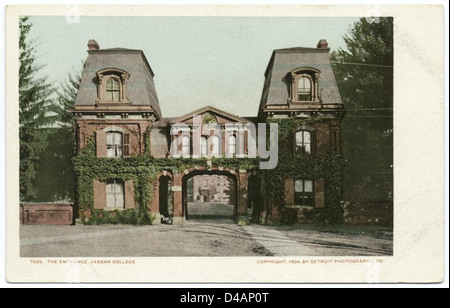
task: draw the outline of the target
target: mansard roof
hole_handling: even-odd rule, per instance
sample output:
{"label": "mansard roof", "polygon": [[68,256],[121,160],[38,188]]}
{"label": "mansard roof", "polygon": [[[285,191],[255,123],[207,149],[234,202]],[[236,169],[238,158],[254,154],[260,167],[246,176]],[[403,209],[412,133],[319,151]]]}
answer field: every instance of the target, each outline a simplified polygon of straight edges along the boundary
{"label": "mansard roof", "polygon": [[273,51],[272,55],[265,73],[265,82],[260,105],[260,111],[267,105],[282,105],[286,104],[290,94],[290,84],[289,73],[298,68],[311,68],[320,71],[319,90],[319,94],[323,104],[342,104],[342,102],[336,82],[329,55],[329,48],[313,48],[296,47],[292,48],[278,49]]}
{"label": "mansard roof", "polygon": [[88,55],[82,75],[82,79],[76,100],[75,106],[94,106],[97,98],[97,87],[98,83],[97,72],[106,69],[124,71],[129,74],[129,78],[127,82],[127,96],[132,106],[151,106],[160,119],[162,117],[153,78],[154,74],[142,50],[137,50],[121,48],[112,48],[108,49],[94,49],[88,50]]}

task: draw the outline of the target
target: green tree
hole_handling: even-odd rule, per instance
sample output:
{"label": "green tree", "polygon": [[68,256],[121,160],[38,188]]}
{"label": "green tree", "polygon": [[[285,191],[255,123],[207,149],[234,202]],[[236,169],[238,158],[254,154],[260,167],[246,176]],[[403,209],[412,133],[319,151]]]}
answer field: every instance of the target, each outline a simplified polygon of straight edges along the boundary
{"label": "green tree", "polygon": [[20,124],[19,128],[20,148],[20,197],[22,201],[31,201],[35,199],[37,192],[35,187],[36,175],[36,166],[39,160],[39,156],[47,145],[47,136],[45,128],[51,126],[57,118],[53,112],[51,97],[54,92],[54,88],[47,82],[47,77],[38,77],[42,66],[36,65],[36,51],[34,42],[27,39],[32,26],[27,17],[21,17],[19,21],[20,36],[19,41],[19,120]]}
{"label": "green tree", "polygon": [[42,153],[38,169],[39,178],[45,180],[37,182],[37,197],[38,201],[57,201],[66,200],[73,201],[75,192],[75,175],[71,161],[75,152],[75,141],[73,127],[73,115],[69,110],[73,108],[81,80],[81,71],[73,74],[69,74],[66,81],[60,85],[57,91],[58,101],[55,111],[58,116],[58,123],[57,127],[48,129],[48,145],[45,151]]}
{"label": "green tree", "polygon": [[392,200],[393,186],[393,175],[392,171],[393,155],[393,18],[382,18],[369,21],[365,17],[356,22],[344,38],[347,48],[332,53],[332,61],[339,89],[346,108],[346,113],[342,129],[344,154],[347,160],[347,164],[345,172],[345,198],[354,201],[379,201]]}
{"label": "green tree", "polygon": [[[72,128],[73,124],[73,114],[68,110],[73,109],[77,95],[79,89],[82,76],[82,70],[73,74],[69,73],[66,81],[60,85],[60,90],[58,90],[58,100],[59,104],[58,109],[59,122],[64,126]],[[85,61],[81,62],[83,68],[85,65]]]}

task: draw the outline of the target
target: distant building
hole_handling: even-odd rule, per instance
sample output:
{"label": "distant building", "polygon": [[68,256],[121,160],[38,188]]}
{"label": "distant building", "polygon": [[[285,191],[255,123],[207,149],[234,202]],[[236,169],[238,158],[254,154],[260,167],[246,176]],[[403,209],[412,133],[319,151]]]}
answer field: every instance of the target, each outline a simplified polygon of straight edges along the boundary
{"label": "distant building", "polygon": [[225,176],[211,175],[200,175],[192,178],[192,193],[191,198],[188,198],[188,202],[210,202],[226,204],[234,204],[236,201],[236,197],[234,183],[232,180]]}

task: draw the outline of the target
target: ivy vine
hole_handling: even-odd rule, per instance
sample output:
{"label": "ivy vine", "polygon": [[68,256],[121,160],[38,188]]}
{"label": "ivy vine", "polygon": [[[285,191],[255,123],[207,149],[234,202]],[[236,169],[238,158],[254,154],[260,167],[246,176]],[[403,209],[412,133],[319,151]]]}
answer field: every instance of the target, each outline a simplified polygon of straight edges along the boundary
{"label": "ivy vine", "polygon": [[[160,172],[167,169],[175,173],[181,173],[188,169],[196,167],[208,169],[214,166],[237,171],[258,169],[260,158],[228,158],[222,157],[194,159],[190,158],[155,158],[150,156],[150,130],[146,130],[145,135],[145,154],[113,159],[96,157],[95,137],[88,138],[86,146],[79,155],[73,158],[74,168],[77,178],[76,203],[78,207],[78,212],[87,214],[80,216],[83,222],[89,224],[116,223],[143,224],[150,224],[154,218],[150,214],[148,206],[152,200],[153,184]],[[292,154],[293,142],[292,132],[299,126],[308,126],[326,119],[318,117],[302,119],[286,119],[268,120],[269,123],[278,123],[279,137],[279,153],[278,164],[275,169],[259,170],[258,175],[263,179],[265,198],[272,206],[276,206],[282,214],[285,223],[293,219],[289,217],[290,210],[284,206],[284,179],[290,177],[296,178],[300,177],[314,180],[323,178],[325,182],[326,205],[324,210],[320,212],[319,218],[330,223],[338,223],[342,221],[343,214],[340,204],[342,197],[342,179],[344,160],[342,156],[331,153],[327,153],[317,156]],[[105,182],[112,179],[118,179],[124,181],[132,180],[134,184],[136,209],[120,211],[104,211],[94,209],[93,184],[94,180]]]}
{"label": "ivy vine", "polygon": [[324,179],[325,185],[326,204],[324,209],[317,209],[311,210],[317,213],[308,213],[318,220],[332,224],[341,223],[343,219],[343,210],[341,206],[343,171],[345,161],[342,155],[331,153],[326,153],[316,156],[308,154],[296,155],[293,154],[294,133],[297,128],[304,126],[312,126],[317,123],[329,120],[328,118],[320,117],[312,117],[308,118],[276,119],[269,119],[268,123],[278,123],[278,133],[279,155],[278,164],[275,169],[265,170],[261,170],[265,183],[264,191],[266,192],[266,197],[270,203],[277,207],[281,214],[283,223],[292,223],[296,221],[297,215],[297,211],[286,208],[284,204],[284,178],[307,178],[313,180]]}
{"label": "ivy vine", "polygon": [[[83,223],[90,224],[117,223],[150,224],[154,218],[150,215],[148,206],[152,200],[153,184],[160,172],[164,170],[169,170],[175,173],[180,173],[194,167],[208,169],[213,166],[236,171],[242,169],[248,170],[253,169],[257,166],[258,160],[246,158],[241,159],[220,157],[195,159],[189,158],[167,158],[163,159],[150,157],[149,155],[137,155],[126,158],[117,158],[113,159],[96,157],[95,142],[95,137],[91,137],[87,141],[86,147],[72,160],[77,179],[76,202]],[[112,179],[116,179],[124,182],[130,180],[134,181],[135,201],[138,209],[112,212],[94,209],[93,184],[94,180],[105,182]]]}

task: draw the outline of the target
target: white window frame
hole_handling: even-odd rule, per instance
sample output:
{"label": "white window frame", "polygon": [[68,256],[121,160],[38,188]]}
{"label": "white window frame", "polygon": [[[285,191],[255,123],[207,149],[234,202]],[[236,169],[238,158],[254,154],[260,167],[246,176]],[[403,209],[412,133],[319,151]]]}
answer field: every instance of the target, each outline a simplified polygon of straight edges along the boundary
{"label": "white window frame", "polygon": [[183,157],[189,157],[191,153],[190,149],[190,145],[191,141],[189,136],[185,135],[182,135],[181,138],[181,153]]}
{"label": "white window frame", "polygon": [[122,181],[114,180],[113,180],[106,183],[106,209],[111,210],[121,210],[125,209],[125,195],[124,184]]}
{"label": "white window frame", "polygon": [[[123,157],[123,133],[115,131],[108,131],[110,132],[106,132],[106,146],[107,148],[106,153],[106,157],[111,158],[119,158]],[[112,136],[112,143],[109,142],[110,136]]]}
{"label": "white window frame", "polygon": [[[290,72],[291,76],[291,84],[290,103],[320,103],[319,92],[319,81],[321,72],[315,68],[307,67],[301,67],[295,69]],[[304,91],[305,87],[300,87],[300,83],[303,79],[304,78],[309,79],[310,86],[309,91]],[[309,99],[299,98],[301,94],[309,95]]]}
{"label": "white window frame", "polygon": [[[309,179],[296,179],[294,182],[294,201],[296,205],[313,207],[314,205],[314,181]],[[304,201],[307,197],[311,200],[310,204],[306,204]],[[300,198],[302,201],[300,202],[296,202],[298,201],[297,194],[301,194]],[[306,190],[307,184],[308,183],[310,187]]]}
{"label": "white window frame", "polygon": [[[120,78],[119,78],[115,76],[111,76],[107,79],[105,87],[106,94],[105,98],[108,103],[120,102],[121,100],[121,87],[122,87]],[[108,99],[108,95],[110,92],[112,96],[111,100]],[[113,88],[116,82],[117,88],[118,89]],[[109,88],[110,84],[112,88],[110,90]],[[116,93],[117,97],[113,97],[115,96]]]}
{"label": "white window frame", "polygon": [[201,156],[207,156],[208,154],[208,138],[204,136],[202,136],[200,140],[200,152]]}
{"label": "white window frame", "polygon": [[[312,135],[310,131],[306,130],[297,130],[295,136],[295,150],[296,154],[301,154],[305,153],[307,154],[311,154],[312,140]],[[306,133],[309,137],[309,141],[305,141],[305,135]],[[303,148],[302,149],[299,153],[299,148]],[[298,137],[301,136],[301,139]]]}
{"label": "white window frame", "polygon": [[[216,135],[215,135],[211,137],[211,151],[210,155],[213,156],[220,156],[221,154],[220,148],[221,150],[220,141],[221,139]],[[216,142],[217,140],[217,144],[216,146]]]}
{"label": "white window frame", "polygon": [[[313,84],[312,80],[310,76],[306,74],[302,74],[298,76],[297,85],[297,95],[296,100],[299,101],[312,101],[313,99]],[[300,99],[301,94],[302,95],[309,95],[309,99]],[[309,84],[309,88],[305,88],[303,87],[304,83],[306,80]],[[300,85],[301,81],[303,83],[302,88]]]}
{"label": "white window frame", "polygon": [[230,135],[228,138],[228,154],[232,156],[236,155],[237,153],[237,137],[234,135]]}

